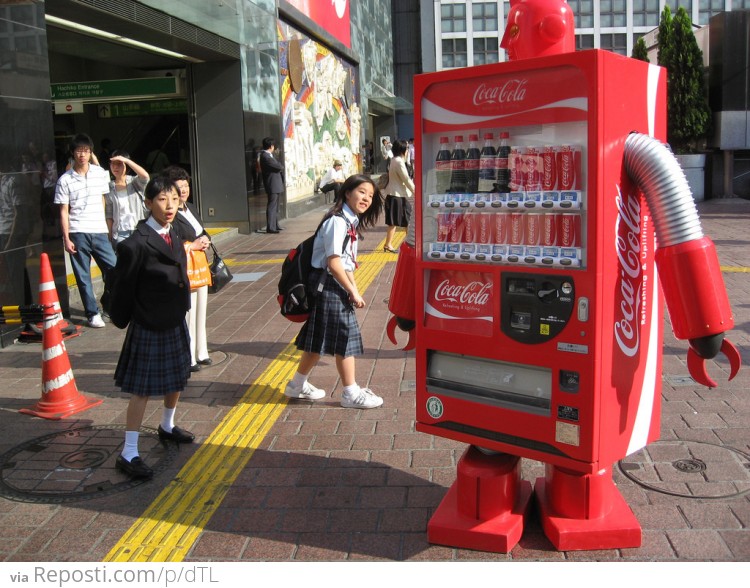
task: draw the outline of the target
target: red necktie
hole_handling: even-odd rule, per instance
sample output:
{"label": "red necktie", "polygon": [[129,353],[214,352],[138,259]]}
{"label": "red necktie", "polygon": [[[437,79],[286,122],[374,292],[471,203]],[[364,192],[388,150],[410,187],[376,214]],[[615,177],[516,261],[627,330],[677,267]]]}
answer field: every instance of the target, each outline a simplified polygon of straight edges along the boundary
{"label": "red necktie", "polygon": [[170,235],[169,232],[165,232],[167,233],[163,233],[162,236],[165,241],[171,250],[172,244],[172,240]]}

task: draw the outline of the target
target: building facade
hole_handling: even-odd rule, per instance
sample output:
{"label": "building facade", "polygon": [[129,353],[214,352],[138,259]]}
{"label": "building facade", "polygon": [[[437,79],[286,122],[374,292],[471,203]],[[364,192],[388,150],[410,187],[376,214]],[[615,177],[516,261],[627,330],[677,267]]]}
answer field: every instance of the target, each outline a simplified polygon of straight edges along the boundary
{"label": "building facade", "polygon": [[[112,149],[126,149],[133,160],[155,173],[159,160],[179,165],[191,173],[194,200],[206,226],[233,226],[245,233],[264,227],[266,199],[257,163],[263,137],[275,137],[286,171],[287,191],[281,205],[281,217],[299,215],[324,201],[315,186],[333,159],[345,160],[349,174],[364,168],[363,143],[394,132],[397,101],[393,89],[391,0],[332,1],[292,0],[9,0],[0,3],[0,180],[0,240],[0,305],[18,305],[37,301],[40,252],[49,254],[62,307],[69,311],[68,291],[58,212],[52,201],[55,174],[64,173],[70,139],[78,133],[91,135],[101,159]],[[19,329],[0,324],[0,344],[11,342]]]}
{"label": "building facade", "polygon": [[[505,61],[505,52],[498,47],[505,28],[505,17],[510,7],[509,0],[433,0],[421,3],[426,18],[433,26],[423,28],[423,53],[435,55],[435,70],[439,70]],[[693,23],[702,26],[708,24],[710,17],[725,11],[750,9],[750,0],[567,0],[575,15],[576,49],[603,49],[630,56],[637,39],[657,27],[664,6],[669,6],[673,14],[680,5],[686,9]]]}

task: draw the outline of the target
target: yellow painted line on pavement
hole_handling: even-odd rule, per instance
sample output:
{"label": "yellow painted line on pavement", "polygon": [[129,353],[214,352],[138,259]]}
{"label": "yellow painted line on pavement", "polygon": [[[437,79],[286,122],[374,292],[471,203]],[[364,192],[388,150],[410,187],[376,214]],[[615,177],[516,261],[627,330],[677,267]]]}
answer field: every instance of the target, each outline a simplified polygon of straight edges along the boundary
{"label": "yellow painted line on pavement", "polygon": [[[299,352],[291,342],[250,387],[173,479],[104,558],[104,562],[176,562],[184,560],[203,529],[222,501],[233,483],[287,405],[287,400],[281,389],[282,384],[293,376],[299,359]],[[360,257],[361,266],[357,273],[357,284],[363,294],[387,263],[396,261],[396,255],[382,252],[382,242],[374,252]]]}
{"label": "yellow painted line on pavement", "polygon": [[736,266],[720,266],[721,272],[732,273],[750,273],[750,267]]}

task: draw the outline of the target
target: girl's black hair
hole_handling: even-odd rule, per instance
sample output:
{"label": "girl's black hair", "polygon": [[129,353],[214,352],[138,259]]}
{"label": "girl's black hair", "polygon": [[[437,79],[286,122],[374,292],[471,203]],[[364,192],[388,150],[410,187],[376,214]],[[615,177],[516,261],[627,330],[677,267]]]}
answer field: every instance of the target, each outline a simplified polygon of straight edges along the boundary
{"label": "girl's black hair", "polygon": [[162,192],[174,189],[178,195],[179,191],[174,181],[170,178],[162,174],[157,175],[152,177],[147,184],[144,191],[144,199],[148,200],[152,200]]}
{"label": "girl's black hair", "polygon": [[127,159],[130,159],[130,153],[125,150],[121,149],[117,149],[112,152],[111,157],[119,156],[123,157]]}
{"label": "girl's black hair", "polygon": [[392,147],[391,149],[394,157],[400,156],[405,154],[407,149],[407,145],[405,141],[401,140],[397,140],[392,143]]}
{"label": "girl's black hair", "polygon": [[372,203],[365,213],[358,215],[359,219],[358,232],[365,228],[374,227],[376,224],[383,208],[383,197],[375,182],[369,175],[361,174],[355,174],[348,177],[342,185],[337,198],[330,210],[326,214],[324,220],[341,212],[346,201],[346,195],[357,188],[364,183],[368,183],[372,186],[374,191]]}

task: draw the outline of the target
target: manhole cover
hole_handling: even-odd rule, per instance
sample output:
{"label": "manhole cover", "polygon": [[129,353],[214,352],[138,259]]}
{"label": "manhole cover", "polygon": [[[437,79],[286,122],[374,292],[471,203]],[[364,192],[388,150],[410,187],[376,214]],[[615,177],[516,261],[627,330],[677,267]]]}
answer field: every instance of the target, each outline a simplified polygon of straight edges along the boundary
{"label": "manhole cover", "polygon": [[[626,477],[646,489],[674,496],[697,499],[718,499],[733,498],[750,492],[750,456],[736,448],[695,441],[658,441],[618,462],[619,469]],[[736,492],[727,493],[727,487],[736,487]]]}
{"label": "manhole cover", "polygon": [[[53,433],[33,439],[15,447],[0,457],[0,496],[16,501],[43,503],[62,503],[92,499],[124,491],[147,482],[143,480],[132,480],[114,468],[115,461],[121,450],[124,438],[124,426],[109,425],[85,427]],[[160,443],[155,429],[142,428],[139,443],[140,454],[157,475],[169,466],[177,452],[176,445]]]}

